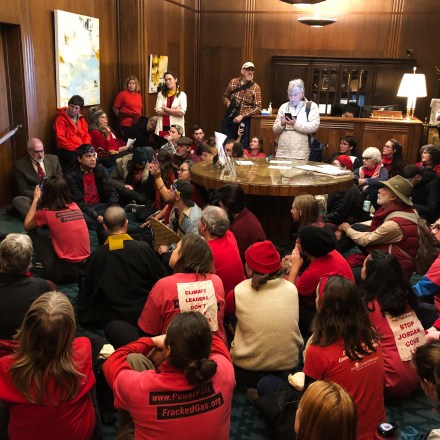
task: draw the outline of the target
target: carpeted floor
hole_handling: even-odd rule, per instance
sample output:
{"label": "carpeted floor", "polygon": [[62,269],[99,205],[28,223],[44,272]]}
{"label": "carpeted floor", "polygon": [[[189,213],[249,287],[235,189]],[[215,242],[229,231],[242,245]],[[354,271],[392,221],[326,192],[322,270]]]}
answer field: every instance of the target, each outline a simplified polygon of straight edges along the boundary
{"label": "carpeted floor", "polygon": [[[420,432],[427,432],[432,429],[440,426],[440,415],[433,410],[433,405],[420,390],[408,399],[390,400],[385,401],[389,421],[396,421],[401,428],[411,426]],[[270,429],[262,418],[253,407],[246,402],[246,394],[242,391],[236,390],[233,396],[230,438],[234,440],[268,440],[272,438]],[[4,210],[0,210],[0,232],[23,232],[22,222],[14,216],[8,215]],[[60,285],[59,289],[68,296],[75,307],[78,289],[76,283],[67,285]],[[104,426],[104,440],[115,439],[116,425],[111,426]],[[78,335],[90,335],[96,333],[103,337],[102,331],[95,332],[79,326],[77,330]],[[91,232],[91,246],[93,250],[97,245],[96,234]],[[33,269],[32,272],[37,276],[43,276],[41,269]]]}

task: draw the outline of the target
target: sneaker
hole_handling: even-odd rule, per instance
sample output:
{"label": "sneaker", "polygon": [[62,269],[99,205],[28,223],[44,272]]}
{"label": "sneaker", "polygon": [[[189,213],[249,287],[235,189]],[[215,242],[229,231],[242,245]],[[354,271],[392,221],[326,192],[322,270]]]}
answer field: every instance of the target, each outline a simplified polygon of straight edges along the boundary
{"label": "sneaker", "polygon": [[129,203],[131,204],[126,205],[125,210],[127,212],[135,213],[137,210],[138,209],[142,207],[145,207],[145,205],[142,205],[134,203]]}

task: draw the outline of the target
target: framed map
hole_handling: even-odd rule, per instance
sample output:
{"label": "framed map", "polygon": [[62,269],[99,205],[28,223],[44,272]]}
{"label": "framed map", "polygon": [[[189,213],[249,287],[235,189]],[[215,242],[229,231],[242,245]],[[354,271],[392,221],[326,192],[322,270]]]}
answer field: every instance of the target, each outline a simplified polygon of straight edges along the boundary
{"label": "framed map", "polygon": [[78,95],[83,96],[86,106],[100,104],[100,63],[99,40],[99,19],[59,10],[54,10],[55,28],[56,83],[57,95],[57,108],[65,107],[71,96]]}
{"label": "framed map", "polygon": [[149,54],[149,66],[150,70],[149,81],[149,93],[157,93],[159,87],[163,82],[163,77],[168,67],[168,56],[161,56],[154,54]]}

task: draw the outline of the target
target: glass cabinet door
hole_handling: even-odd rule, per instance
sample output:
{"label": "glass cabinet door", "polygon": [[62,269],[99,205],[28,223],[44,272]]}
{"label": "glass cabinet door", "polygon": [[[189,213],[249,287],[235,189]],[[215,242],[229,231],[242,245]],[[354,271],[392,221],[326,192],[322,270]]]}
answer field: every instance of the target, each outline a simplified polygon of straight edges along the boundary
{"label": "glass cabinet door", "polygon": [[331,113],[332,106],[335,102],[338,86],[338,69],[333,69],[317,67],[313,69],[312,80],[312,94],[311,99],[318,104],[320,113],[325,115]]}
{"label": "glass cabinet door", "polygon": [[339,102],[342,104],[355,103],[362,107],[365,103],[367,88],[368,72],[366,69],[358,68],[345,68],[342,70]]}

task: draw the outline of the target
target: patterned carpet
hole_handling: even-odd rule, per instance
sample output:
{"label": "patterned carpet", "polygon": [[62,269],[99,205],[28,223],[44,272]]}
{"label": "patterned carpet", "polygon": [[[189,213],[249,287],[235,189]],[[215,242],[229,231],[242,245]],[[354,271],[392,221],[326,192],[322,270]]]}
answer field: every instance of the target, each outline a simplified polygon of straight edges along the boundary
{"label": "patterned carpet", "polygon": [[[424,395],[422,391],[418,391],[411,398],[386,401],[388,420],[397,422],[401,428],[411,426],[421,432],[426,432],[436,427],[440,427],[440,415],[433,410],[433,405]],[[244,392],[236,390],[233,397],[230,439],[235,440],[268,440],[272,438],[270,429],[262,418],[253,407],[246,402],[246,397]],[[7,232],[22,232],[22,223],[8,216],[1,209],[0,214],[0,230]],[[59,289],[70,298],[74,306],[76,306],[78,288],[76,284],[60,285]],[[110,440],[115,438],[116,425],[104,427],[104,440]],[[98,334],[103,337],[103,332],[93,332],[78,325],[77,335],[85,335]],[[91,246],[93,250],[97,245],[96,234],[91,233]],[[32,272],[37,276],[42,276],[42,270],[33,268]],[[406,437],[405,438],[415,440],[415,437]],[[131,216],[129,216],[130,223],[133,224]]]}

